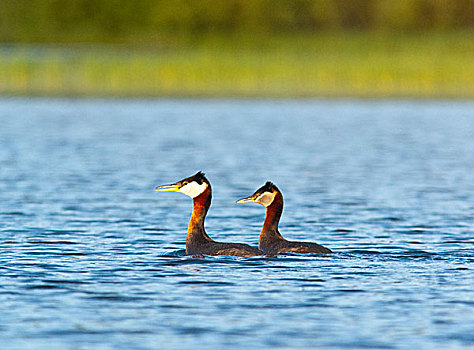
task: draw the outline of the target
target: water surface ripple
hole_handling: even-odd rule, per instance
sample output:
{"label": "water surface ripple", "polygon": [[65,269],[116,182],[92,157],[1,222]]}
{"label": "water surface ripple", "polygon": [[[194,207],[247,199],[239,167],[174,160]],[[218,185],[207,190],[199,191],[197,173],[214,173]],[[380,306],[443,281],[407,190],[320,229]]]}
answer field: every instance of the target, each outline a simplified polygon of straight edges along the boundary
{"label": "water surface ripple", "polygon": [[[466,102],[268,100],[68,100],[0,98],[0,338],[4,349],[148,349],[219,348],[458,349],[474,347],[474,103]],[[205,171],[213,185],[214,197],[207,223],[208,233],[217,240],[256,244],[265,211],[257,205],[235,205],[234,201],[251,193],[269,179],[281,188],[286,201],[280,230],[288,239],[316,241],[335,250],[332,256],[301,255],[243,258],[226,256],[198,258],[184,256],[185,233],[192,203],[185,195],[153,192],[153,187],[191,175],[198,170]]]}

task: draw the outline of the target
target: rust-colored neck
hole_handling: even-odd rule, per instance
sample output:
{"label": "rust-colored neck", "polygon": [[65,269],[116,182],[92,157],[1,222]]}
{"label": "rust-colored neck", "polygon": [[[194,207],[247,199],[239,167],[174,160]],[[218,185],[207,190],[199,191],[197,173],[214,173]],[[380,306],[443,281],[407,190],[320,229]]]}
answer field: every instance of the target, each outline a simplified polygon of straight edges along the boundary
{"label": "rust-colored neck", "polygon": [[205,191],[201,194],[193,199],[193,209],[190,221],[188,227],[187,235],[186,240],[186,245],[187,249],[195,244],[199,244],[199,242],[208,241],[213,241],[206,233],[204,227],[204,222],[209,208],[211,204],[212,194],[212,190],[209,184]]}
{"label": "rust-colored neck", "polygon": [[275,240],[279,239],[283,239],[278,230],[278,226],[281,216],[283,209],[283,195],[279,192],[277,192],[273,201],[266,209],[266,215],[264,223],[260,234],[259,241],[259,248],[262,249],[266,242]]}

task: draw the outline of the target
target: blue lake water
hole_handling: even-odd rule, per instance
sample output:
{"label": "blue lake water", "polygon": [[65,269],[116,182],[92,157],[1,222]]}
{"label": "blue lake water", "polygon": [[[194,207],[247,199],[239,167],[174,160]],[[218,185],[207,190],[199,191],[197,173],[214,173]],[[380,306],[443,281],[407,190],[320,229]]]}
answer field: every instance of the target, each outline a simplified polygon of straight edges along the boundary
{"label": "blue lake water", "polygon": [[[128,349],[239,348],[459,349],[474,348],[474,103],[449,101],[263,100],[71,100],[2,98],[0,102],[0,333],[1,349]],[[279,230],[287,239],[316,241],[336,252],[329,256],[302,255],[245,258],[220,256],[200,258],[184,257],[185,237],[192,201],[182,194],[154,192],[154,186],[175,181],[204,170],[213,186],[213,202],[206,223],[207,233],[216,240],[256,244],[265,209],[255,204],[234,204],[235,200],[250,194],[268,180],[275,182],[285,197],[285,206]]]}

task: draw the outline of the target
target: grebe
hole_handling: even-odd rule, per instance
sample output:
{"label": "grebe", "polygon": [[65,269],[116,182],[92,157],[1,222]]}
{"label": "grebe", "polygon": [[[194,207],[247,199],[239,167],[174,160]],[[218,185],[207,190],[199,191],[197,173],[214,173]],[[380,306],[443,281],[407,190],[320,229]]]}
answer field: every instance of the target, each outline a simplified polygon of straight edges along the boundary
{"label": "grebe", "polygon": [[266,207],[266,215],[259,239],[259,249],[268,255],[275,255],[281,253],[291,252],[298,253],[311,253],[328,254],[333,252],[330,249],[318,244],[310,242],[304,242],[288,241],[279,233],[278,226],[283,208],[283,196],[277,187],[272,182],[268,182],[250,196],[239,200],[235,203],[241,203],[256,202]]}
{"label": "grebe", "polygon": [[186,255],[221,255],[244,256],[251,256],[262,255],[261,251],[246,244],[217,242],[211,239],[204,230],[204,223],[206,215],[211,203],[212,192],[210,183],[202,172],[199,172],[194,175],[172,184],[160,186],[156,187],[156,191],[166,192],[171,191],[180,192],[192,198],[193,200],[193,209],[187,232],[186,241]]}

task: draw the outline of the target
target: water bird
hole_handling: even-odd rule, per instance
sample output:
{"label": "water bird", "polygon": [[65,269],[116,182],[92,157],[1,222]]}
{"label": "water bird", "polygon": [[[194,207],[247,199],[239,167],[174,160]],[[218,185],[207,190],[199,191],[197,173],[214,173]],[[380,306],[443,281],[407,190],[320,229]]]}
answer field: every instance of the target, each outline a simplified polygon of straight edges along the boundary
{"label": "water bird", "polygon": [[193,208],[191,218],[189,222],[186,239],[186,255],[211,255],[252,256],[260,255],[263,253],[258,249],[246,244],[217,242],[209,237],[204,228],[204,223],[206,215],[211,204],[212,192],[211,186],[209,181],[201,171],[194,175],[172,184],[164,185],[156,187],[156,191],[165,192],[173,191],[174,192],[180,192],[192,198],[193,200]]}
{"label": "water bird", "polygon": [[278,226],[283,209],[283,196],[279,189],[271,182],[269,181],[257,190],[250,196],[240,199],[235,203],[246,203],[253,202],[258,203],[266,207],[266,213],[265,220],[259,238],[259,249],[267,255],[275,255],[281,253],[309,253],[328,254],[333,252],[329,249],[316,243],[308,242],[288,241],[279,233]]}

